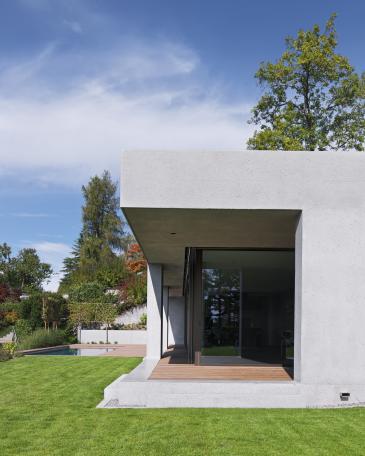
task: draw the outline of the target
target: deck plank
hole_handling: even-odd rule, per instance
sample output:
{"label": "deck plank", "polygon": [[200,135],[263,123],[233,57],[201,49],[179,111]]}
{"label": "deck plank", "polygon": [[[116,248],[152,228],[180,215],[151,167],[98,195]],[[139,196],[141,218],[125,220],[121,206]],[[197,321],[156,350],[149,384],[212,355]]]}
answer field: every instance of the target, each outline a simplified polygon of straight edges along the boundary
{"label": "deck plank", "polygon": [[292,381],[291,373],[282,366],[246,366],[241,366],[237,365],[229,366],[196,366],[192,364],[187,364],[184,358],[180,355],[174,357],[172,353],[167,353],[158,363],[149,378],[152,380],[230,380],[253,381]]}

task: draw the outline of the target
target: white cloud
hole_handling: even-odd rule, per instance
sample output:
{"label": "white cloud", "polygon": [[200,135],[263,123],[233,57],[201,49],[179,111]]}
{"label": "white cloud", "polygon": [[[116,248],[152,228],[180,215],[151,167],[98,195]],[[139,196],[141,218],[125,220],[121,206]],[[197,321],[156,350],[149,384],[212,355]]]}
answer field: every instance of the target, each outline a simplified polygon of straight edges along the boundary
{"label": "white cloud", "polygon": [[[245,123],[250,106],[242,100],[224,102],[224,86],[203,76],[201,61],[194,51],[179,44],[160,41],[146,45],[136,40],[102,53],[65,55],[60,54],[58,44],[49,44],[41,53],[23,61],[7,62],[0,77],[0,176],[16,181],[29,192],[35,183],[46,192],[48,187],[55,184],[79,188],[93,174],[109,168],[116,178],[119,174],[120,156],[123,149],[175,149],[183,151],[187,149],[242,149],[250,130]],[[60,279],[63,259],[70,254],[71,247],[65,243],[45,241],[45,234],[41,242],[22,241],[21,247],[36,247],[42,260],[51,264],[55,272],[45,289],[56,290]],[[47,217],[48,213],[19,210],[10,215],[20,218]],[[0,188],[0,196],[7,197],[7,185]]]}
{"label": "white cloud", "polygon": [[[108,168],[117,176],[121,151],[128,148],[149,149],[243,149],[245,141],[252,130],[245,122],[250,106],[242,100],[228,103],[224,101],[224,87],[201,80],[199,73],[201,66],[199,58],[192,50],[177,44],[162,42],[148,45],[138,43],[110,51],[108,55],[94,56],[92,62],[88,60],[81,69],[75,64],[81,62],[77,56],[70,58],[76,71],[65,88],[44,85],[44,73],[50,64],[61,65],[63,58],[54,56],[54,47],[50,47],[26,63],[18,63],[6,71],[16,81],[21,78],[22,84],[18,91],[0,90],[0,152],[1,166],[7,169],[31,170],[39,181],[79,186],[90,174]],[[23,67],[29,69],[24,74]]]}
{"label": "white cloud", "polygon": [[45,218],[50,217],[50,214],[44,213],[40,213],[22,212],[15,212],[17,213],[12,213],[9,215],[13,217],[26,218]]}
{"label": "white cloud", "polygon": [[70,252],[70,248],[67,244],[61,243],[57,243],[46,241],[39,241],[41,242],[34,243],[33,242],[31,246],[41,253],[45,255],[61,254],[61,253],[66,255]]}

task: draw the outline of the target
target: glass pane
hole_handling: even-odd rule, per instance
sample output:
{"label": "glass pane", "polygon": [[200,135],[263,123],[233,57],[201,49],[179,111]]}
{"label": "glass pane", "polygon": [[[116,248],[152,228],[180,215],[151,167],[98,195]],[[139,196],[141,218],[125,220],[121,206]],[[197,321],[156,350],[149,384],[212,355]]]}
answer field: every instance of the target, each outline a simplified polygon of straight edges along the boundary
{"label": "glass pane", "polygon": [[239,355],[239,318],[240,296],[240,274],[238,270],[216,269],[211,269],[205,268],[203,271],[203,288],[204,310],[204,329],[202,349],[202,354],[210,356],[230,356]]}
{"label": "glass pane", "polygon": [[204,324],[202,338],[202,357],[209,357],[209,363],[260,364],[282,364],[286,366],[293,366],[294,302],[294,251],[285,251],[263,250],[257,251],[241,250],[204,250],[202,260],[202,286],[204,306]]}

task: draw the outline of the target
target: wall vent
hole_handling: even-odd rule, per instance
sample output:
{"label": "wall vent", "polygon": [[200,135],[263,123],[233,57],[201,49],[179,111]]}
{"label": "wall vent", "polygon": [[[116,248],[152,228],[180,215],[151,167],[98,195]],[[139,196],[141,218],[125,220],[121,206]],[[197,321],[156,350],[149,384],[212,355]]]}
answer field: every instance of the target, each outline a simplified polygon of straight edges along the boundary
{"label": "wall vent", "polygon": [[340,396],[341,401],[348,401],[350,397],[350,393],[348,392],[342,392],[341,391]]}

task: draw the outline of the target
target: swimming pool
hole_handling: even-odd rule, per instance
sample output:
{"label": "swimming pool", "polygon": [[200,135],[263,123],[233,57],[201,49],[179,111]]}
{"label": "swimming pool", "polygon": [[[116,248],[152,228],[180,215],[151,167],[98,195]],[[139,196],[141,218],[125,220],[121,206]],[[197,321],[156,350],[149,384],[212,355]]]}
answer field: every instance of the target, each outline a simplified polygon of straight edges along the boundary
{"label": "swimming pool", "polygon": [[35,350],[30,353],[27,353],[27,355],[56,355],[79,356],[93,356],[102,355],[106,353],[114,351],[114,348],[79,348],[63,347],[61,348],[57,348],[38,351]]}

